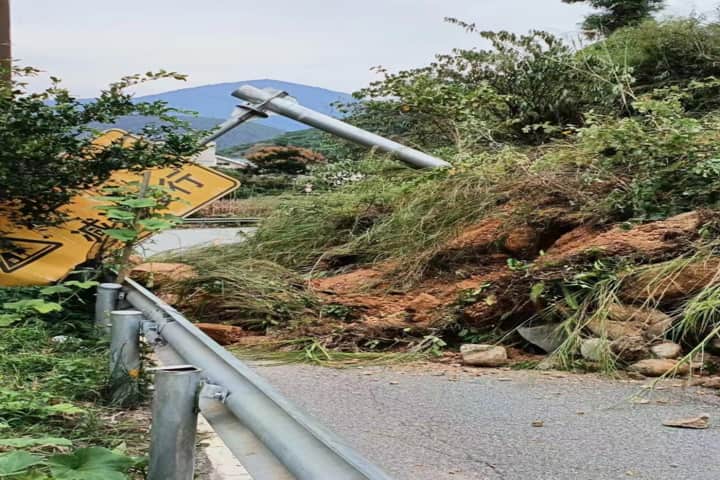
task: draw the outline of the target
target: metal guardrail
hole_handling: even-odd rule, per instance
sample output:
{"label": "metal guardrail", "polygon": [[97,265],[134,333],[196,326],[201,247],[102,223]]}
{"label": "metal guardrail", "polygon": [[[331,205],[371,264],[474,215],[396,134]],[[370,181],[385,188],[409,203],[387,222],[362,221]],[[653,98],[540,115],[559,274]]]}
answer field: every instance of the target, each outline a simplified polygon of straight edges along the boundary
{"label": "metal guardrail", "polygon": [[189,225],[203,225],[226,224],[255,225],[261,222],[262,218],[251,218],[229,217],[189,217],[183,219],[183,222],[178,226]]}
{"label": "metal guardrail", "polygon": [[[175,309],[132,280],[127,280],[122,289],[121,299],[145,316],[141,329],[148,342],[153,345],[160,361],[167,365],[185,364],[200,369],[204,383],[199,400],[199,409],[232,452],[255,480],[297,479],[302,480],[391,480],[389,476],[316,421],[303,413],[250,368],[203,333]],[[118,297],[118,289],[110,284],[104,284],[99,287],[96,322],[104,324]],[[113,321],[120,321],[128,315],[113,315]]]}

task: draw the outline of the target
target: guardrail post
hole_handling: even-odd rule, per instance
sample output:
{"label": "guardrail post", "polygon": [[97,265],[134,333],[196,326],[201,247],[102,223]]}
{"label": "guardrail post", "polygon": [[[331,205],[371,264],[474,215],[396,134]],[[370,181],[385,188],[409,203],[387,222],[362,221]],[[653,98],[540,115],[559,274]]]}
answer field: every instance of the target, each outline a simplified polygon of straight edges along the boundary
{"label": "guardrail post", "polygon": [[111,320],[110,313],[116,309],[116,307],[122,286],[116,283],[102,283],[97,288],[94,322],[97,327],[106,334],[110,334],[110,324]]}
{"label": "guardrail post", "polygon": [[139,336],[141,325],[144,319],[142,312],[135,310],[113,310],[111,315],[110,376],[111,402],[116,405],[129,406],[139,402],[139,381],[141,363],[140,354]]}
{"label": "guardrail post", "polygon": [[202,370],[190,365],[155,368],[155,387],[152,410],[151,444],[148,480],[192,480],[194,476],[195,450],[195,441],[197,425],[198,399]]}

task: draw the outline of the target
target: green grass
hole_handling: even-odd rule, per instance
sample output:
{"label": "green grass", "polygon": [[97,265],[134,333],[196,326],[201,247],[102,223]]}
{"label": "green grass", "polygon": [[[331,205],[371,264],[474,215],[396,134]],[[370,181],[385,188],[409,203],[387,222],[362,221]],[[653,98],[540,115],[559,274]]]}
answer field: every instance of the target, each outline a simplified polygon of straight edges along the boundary
{"label": "green grass", "polygon": [[64,342],[52,341],[54,332],[39,320],[32,325],[3,328],[0,332],[0,428],[0,438],[31,438],[60,437],[71,441],[74,447],[101,446],[112,448],[122,446],[135,454],[146,455],[146,439],[147,419],[135,419],[133,415],[106,406],[105,398],[108,375],[107,342],[92,338],[68,337]]}

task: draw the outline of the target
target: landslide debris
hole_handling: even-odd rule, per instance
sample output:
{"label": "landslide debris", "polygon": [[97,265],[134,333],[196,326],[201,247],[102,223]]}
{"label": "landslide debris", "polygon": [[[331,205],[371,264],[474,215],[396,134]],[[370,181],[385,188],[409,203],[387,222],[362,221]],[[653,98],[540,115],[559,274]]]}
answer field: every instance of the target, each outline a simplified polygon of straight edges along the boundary
{"label": "landslide debris", "polygon": [[[256,344],[268,341],[305,337],[321,339],[328,348],[361,350],[372,341],[376,348],[407,349],[421,342],[417,339],[438,336],[460,345],[464,364],[476,366],[496,366],[525,361],[537,354],[549,354],[551,360],[564,349],[590,366],[610,362],[647,376],[659,376],[671,371],[684,374],[690,368],[679,359],[694,347],[690,342],[673,342],[679,318],[675,312],[680,298],[687,298],[716,281],[718,258],[697,255],[698,234],[708,215],[692,211],[663,220],[636,225],[599,226],[568,221],[574,214],[555,210],[538,214],[547,220],[544,227],[513,224],[498,216],[464,227],[434,251],[432,262],[447,261],[451,269],[430,268],[412,283],[398,282],[404,265],[390,259],[367,266],[345,266],[341,272],[309,279],[268,261],[244,260],[236,265],[222,260],[226,247],[213,247],[212,256],[207,249],[183,254],[190,265],[153,263],[135,268],[138,278],[147,280],[147,271],[153,271],[152,281],[163,295],[199,321],[209,336],[224,344]],[[578,276],[582,277],[600,259],[607,264],[632,262],[633,268],[612,274],[613,284],[610,303],[590,298],[584,307],[550,295],[553,288],[567,289]],[[482,338],[503,338],[509,350],[499,345],[466,342],[470,330]],[[179,275],[164,275],[159,272],[183,273]],[[714,357],[707,355],[705,361],[714,362]],[[544,285],[540,295],[536,285]]]}

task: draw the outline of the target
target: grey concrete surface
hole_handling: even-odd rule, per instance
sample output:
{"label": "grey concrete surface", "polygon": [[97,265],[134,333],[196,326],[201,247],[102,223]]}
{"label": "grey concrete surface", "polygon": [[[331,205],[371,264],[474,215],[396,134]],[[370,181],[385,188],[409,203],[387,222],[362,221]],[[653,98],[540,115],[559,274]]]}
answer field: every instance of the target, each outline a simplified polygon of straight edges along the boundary
{"label": "grey concrete surface", "polygon": [[[529,371],[471,370],[433,364],[398,367],[379,367],[339,370],[299,365],[257,366],[258,371],[288,397],[398,479],[417,480],[464,479],[513,480],[599,480],[622,479],[664,480],[720,480],[720,397],[710,390],[680,388],[680,380],[664,382],[649,395],[643,381],[613,381],[594,376]],[[694,416],[707,412],[715,424],[707,430],[672,429],[661,425],[664,420]],[[631,398],[642,392],[646,394],[641,400]],[[531,426],[536,421],[543,421],[543,427]]]}

